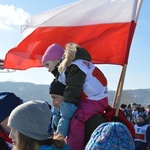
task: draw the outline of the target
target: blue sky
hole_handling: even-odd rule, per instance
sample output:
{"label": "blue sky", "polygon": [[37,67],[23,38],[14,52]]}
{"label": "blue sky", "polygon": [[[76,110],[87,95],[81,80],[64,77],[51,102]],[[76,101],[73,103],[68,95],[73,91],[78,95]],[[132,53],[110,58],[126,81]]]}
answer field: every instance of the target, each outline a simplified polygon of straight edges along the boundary
{"label": "blue sky", "polygon": [[[79,0],[58,0],[52,1],[48,0],[40,1],[33,1],[27,0],[23,1],[17,0],[0,0],[0,41],[1,39],[0,46],[0,59],[4,59],[6,53],[10,49],[19,43],[22,39],[20,31],[20,25],[24,23],[24,22],[28,17],[51,9],[65,4],[73,2]],[[149,7],[150,5],[150,0],[143,0],[143,2],[137,24],[133,39],[130,50],[129,60],[128,62],[124,85],[124,89],[145,89],[150,88],[150,71],[149,67],[150,61],[150,53],[149,49],[150,45],[150,15],[149,17],[150,11]],[[30,82],[40,84],[49,84],[53,80],[53,76],[48,72],[46,68],[33,68],[23,71],[18,71],[11,73],[0,73],[0,82],[4,81]],[[115,65],[97,65],[103,72],[106,76],[108,80],[108,88],[112,90],[116,90],[122,67]]]}

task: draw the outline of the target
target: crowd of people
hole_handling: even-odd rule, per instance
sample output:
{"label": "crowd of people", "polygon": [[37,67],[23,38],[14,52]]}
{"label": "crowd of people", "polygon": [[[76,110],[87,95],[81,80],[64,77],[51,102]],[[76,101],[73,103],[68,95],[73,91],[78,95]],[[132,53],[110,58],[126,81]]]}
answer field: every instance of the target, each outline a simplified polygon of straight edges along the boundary
{"label": "crowd of people", "polygon": [[[60,118],[60,106],[63,100],[62,92],[66,86],[62,86],[62,90],[58,90],[58,86],[59,82],[53,81],[50,87],[49,92],[52,98],[52,107],[48,102],[36,100],[32,100],[27,102],[22,102],[24,101],[13,93],[5,92],[0,93],[0,150],[11,150],[9,149],[17,150],[32,150],[36,149],[41,150],[52,150],[56,149],[63,150],[70,150],[72,149],[62,134],[56,132],[58,123]],[[135,109],[135,103],[133,103],[131,109],[131,121],[134,125],[135,129],[135,137],[133,138],[127,127],[123,124],[119,122],[106,122],[104,119],[103,122],[99,122],[95,128],[91,133],[91,137],[87,140],[89,141],[84,145],[84,150],[92,150],[96,149],[102,150],[106,150],[111,148],[113,150],[129,149],[134,150],[148,150],[150,147],[150,125],[148,121],[148,117],[150,110],[149,103],[145,109]],[[127,104],[122,104],[121,107],[125,107],[122,110],[125,114],[128,120],[127,109],[125,106]],[[135,115],[135,111],[139,112],[138,113],[136,122],[132,120]],[[92,120],[93,126],[97,120],[101,120],[101,117],[96,120]],[[59,116],[57,120],[55,115]],[[59,97],[62,96],[62,101]],[[53,110],[56,108],[57,112]],[[85,135],[86,138],[86,132]]]}
{"label": "crowd of people", "polygon": [[[0,149],[3,150],[43,150],[56,150],[54,149],[62,150],[70,150],[72,149],[62,134],[56,133],[53,129],[53,124],[52,126],[53,120],[54,112],[51,105],[47,101],[31,100],[24,103],[21,98],[17,97],[14,93],[5,92],[0,94],[0,105],[1,115],[0,113],[1,119],[0,126],[1,128],[0,133]],[[101,150],[103,149],[105,150],[110,148],[113,150],[118,149],[129,149],[134,150],[134,143],[133,138],[125,125],[119,122],[106,122],[105,121],[98,124],[96,128],[93,132],[91,136],[88,140],[84,147],[85,150],[93,150],[96,148]],[[9,107],[11,103],[15,104],[9,110],[8,114],[7,112]],[[57,96],[58,94],[51,92],[51,88],[49,93],[53,93],[53,97]],[[112,138],[115,139],[113,142]],[[7,113],[6,117],[4,115]],[[93,120],[93,121],[95,124],[95,120]],[[3,125],[5,121],[5,126]]]}
{"label": "crowd of people", "polygon": [[124,113],[126,117],[129,121],[133,123],[135,131],[135,139],[134,137],[135,143],[135,149],[138,150],[144,150],[149,148],[150,150],[150,103],[147,104],[146,107],[145,107],[140,104],[135,103],[127,104],[129,105],[122,103],[124,104],[121,104],[120,108]]}
{"label": "crowd of people", "polygon": [[87,50],[75,43],[68,43],[65,48],[58,44],[54,43],[47,48],[42,58],[41,62],[48,70],[48,71],[54,75],[54,79],[49,88],[49,93],[52,99],[52,105],[45,101],[31,100],[27,102],[23,102],[21,98],[18,97],[13,93],[6,92],[0,93],[0,150],[56,150],[54,149],[62,150],[106,150],[110,149],[115,150],[124,150],[128,149],[133,150],[145,150],[150,148],[150,129],[148,120],[150,104],[146,109],[138,109],[137,105],[133,103],[129,106],[122,104],[120,108],[124,113],[126,117],[126,120],[130,121],[134,126],[135,132],[135,136],[131,135],[130,131],[126,125],[118,121],[114,122],[114,121],[109,122],[103,116],[104,111],[109,107],[108,97],[107,80],[103,73],[91,62],[92,59]]}
{"label": "crowd of people", "polygon": [[124,113],[127,119],[134,124],[136,124],[138,122],[139,118],[139,114],[140,112],[144,112],[144,114],[145,114],[149,124],[150,122],[150,103],[147,104],[146,107],[141,105],[142,104],[133,103],[127,104],[129,105],[122,103],[124,104],[121,104],[120,108]]}

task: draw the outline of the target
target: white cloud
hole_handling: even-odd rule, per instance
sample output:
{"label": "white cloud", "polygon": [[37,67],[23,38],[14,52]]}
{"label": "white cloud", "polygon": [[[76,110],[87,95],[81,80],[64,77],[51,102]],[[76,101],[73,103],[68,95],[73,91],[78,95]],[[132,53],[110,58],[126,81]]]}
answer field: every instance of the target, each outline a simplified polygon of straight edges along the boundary
{"label": "white cloud", "polygon": [[12,29],[16,26],[18,26],[23,25],[30,16],[29,13],[25,12],[22,8],[16,8],[15,6],[11,5],[0,5],[0,30],[8,30]]}

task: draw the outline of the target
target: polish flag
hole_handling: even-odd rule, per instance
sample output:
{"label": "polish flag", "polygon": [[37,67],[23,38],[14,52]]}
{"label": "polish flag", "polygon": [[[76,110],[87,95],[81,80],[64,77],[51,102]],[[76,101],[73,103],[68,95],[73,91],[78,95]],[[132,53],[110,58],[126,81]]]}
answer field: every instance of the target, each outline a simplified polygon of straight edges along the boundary
{"label": "polish flag", "polygon": [[42,67],[41,60],[43,54],[48,46],[54,43],[57,43],[64,47],[67,43],[72,42],[77,43],[81,46],[88,50],[92,57],[92,62],[96,64],[110,64],[123,65],[128,63],[128,59],[130,48],[138,18],[138,17],[142,3],[142,0],[81,0],[76,2],[56,8],[51,10],[34,16],[28,19],[26,25],[22,26],[22,32],[24,39],[15,47],[9,50],[5,57],[4,68],[20,70],[25,70],[32,67]]}

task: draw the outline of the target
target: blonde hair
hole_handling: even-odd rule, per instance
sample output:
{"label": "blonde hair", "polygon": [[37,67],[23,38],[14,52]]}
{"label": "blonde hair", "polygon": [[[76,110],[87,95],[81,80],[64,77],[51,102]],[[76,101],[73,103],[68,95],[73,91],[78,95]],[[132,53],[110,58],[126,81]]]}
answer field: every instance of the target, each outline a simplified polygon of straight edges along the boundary
{"label": "blonde hair", "polygon": [[68,43],[67,45],[66,43],[65,49],[65,53],[64,54],[65,58],[64,59],[60,64],[58,67],[58,70],[60,74],[66,67],[68,67],[75,58],[75,53],[76,55],[77,49],[75,48],[79,47],[79,45],[75,43]]}

